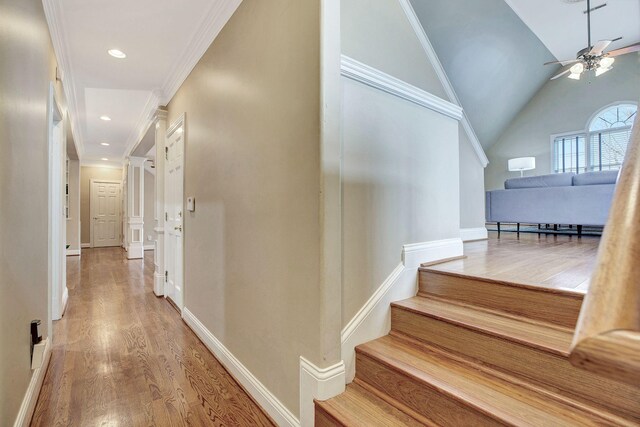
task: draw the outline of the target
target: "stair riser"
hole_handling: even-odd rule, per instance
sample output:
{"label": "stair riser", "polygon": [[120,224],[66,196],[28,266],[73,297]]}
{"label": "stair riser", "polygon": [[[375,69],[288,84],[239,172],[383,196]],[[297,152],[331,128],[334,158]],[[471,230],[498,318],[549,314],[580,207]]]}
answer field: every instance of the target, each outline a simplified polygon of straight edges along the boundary
{"label": "stair riser", "polygon": [[540,385],[559,389],[577,399],[605,405],[632,416],[640,411],[640,389],[623,384],[617,383],[576,368],[563,356],[474,330],[397,307],[392,307],[392,331],[401,333],[460,355],[468,357],[535,382]]}
{"label": "stair riser", "polygon": [[432,271],[420,271],[419,278],[419,293],[424,296],[432,295],[450,300],[487,308],[565,327],[574,328],[578,318],[583,299],[582,295],[559,291],[537,289],[533,287],[516,286],[500,282],[469,277],[451,275]]}
{"label": "stair riser", "polygon": [[329,427],[346,426],[346,424],[340,422],[323,410],[324,409],[317,404],[315,406],[314,423],[315,427]]}
{"label": "stair riser", "polygon": [[502,425],[495,419],[477,410],[423,382],[417,380],[361,353],[356,353],[356,377],[374,387],[384,391],[387,395],[441,426],[491,426]]}

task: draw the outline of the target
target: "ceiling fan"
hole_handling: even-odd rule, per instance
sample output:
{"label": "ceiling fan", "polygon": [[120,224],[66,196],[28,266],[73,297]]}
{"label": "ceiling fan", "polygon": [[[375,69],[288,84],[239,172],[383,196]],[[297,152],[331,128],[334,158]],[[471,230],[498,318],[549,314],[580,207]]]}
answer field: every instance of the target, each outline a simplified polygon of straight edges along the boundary
{"label": "ceiling fan", "polygon": [[612,69],[613,64],[616,56],[634,52],[640,51],[640,43],[636,43],[622,48],[607,52],[603,51],[613,42],[621,39],[623,37],[619,37],[612,40],[602,40],[595,43],[595,45],[591,45],[591,11],[605,7],[606,3],[591,9],[590,4],[590,0],[587,0],[587,19],[588,47],[577,52],[576,59],[546,62],[544,65],[555,64],[560,63],[564,65],[574,64],[551,78],[550,80],[554,80],[567,74],[569,79],[579,80],[582,74],[586,71],[595,70],[595,75],[598,76]]}

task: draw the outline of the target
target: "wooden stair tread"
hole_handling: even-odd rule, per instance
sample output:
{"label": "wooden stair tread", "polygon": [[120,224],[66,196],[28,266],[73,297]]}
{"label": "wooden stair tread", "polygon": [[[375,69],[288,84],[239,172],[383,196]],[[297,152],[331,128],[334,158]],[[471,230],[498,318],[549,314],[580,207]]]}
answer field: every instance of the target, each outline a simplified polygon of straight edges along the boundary
{"label": "wooden stair tread", "polygon": [[385,401],[356,383],[351,383],[347,387],[345,392],[335,397],[325,401],[316,401],[316,407],[318,407],[332,418],[343,425],[368,427],[366,426],[408,426],[415,427],[424,425]]}
{"label": "wooden stair tread", "polygon": [[554,353],[568,358],[572,337],[571,330],[531,322],[511,316],[507,317],[484,309],[475,309],[471,307],[452,303],[432,298],[419,296],[393,303],[392,307],[410,311],[422,315],[431,317],[474,330],[497,336]]}
{"label": "wooden stair tread", "polygon": [[426,345],[419,345],[391,335],[357,346],[356,351],[362,355],[385,365],[398,372],[421,382],[424,387],[429,387],[460,401],[466,405],[494,418],[499,422],[516,425],[599,425],[608,424],[604,418],[597,417],[594,413],[587,413],[559,401],[553,400],[534,391],[495,377],[484,371],[475,369],[473,365],[465,365],[450,359]]}

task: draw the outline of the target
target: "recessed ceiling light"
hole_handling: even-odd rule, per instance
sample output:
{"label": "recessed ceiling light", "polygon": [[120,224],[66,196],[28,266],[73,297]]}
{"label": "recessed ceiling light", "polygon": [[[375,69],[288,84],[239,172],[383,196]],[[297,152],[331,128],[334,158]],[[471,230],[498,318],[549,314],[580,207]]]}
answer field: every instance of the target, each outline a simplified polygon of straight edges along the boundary
{"label": "recessed ceiling light", "polygon": [[100,145],[105,146],[109,146],[110,144],[105,142],[101,142],[103,143],[100,143]]}
{"label": "recessed ceiling light", "polygon": [[108,158],[101,158],[102,161],[108,161]]}
{"label": "recessed ceiling light", "polygon": [[122,59],[126,58],[126,54],[123,52],[117,49],[110,49],[109,51],[108,49],[108,54],[115,58]]}
{"label": "recessed ceiling light", "polygon": [[103,115],[104,116],[100,116],[100,119],[104,121],[111,121],[111,118],[109,116]]}

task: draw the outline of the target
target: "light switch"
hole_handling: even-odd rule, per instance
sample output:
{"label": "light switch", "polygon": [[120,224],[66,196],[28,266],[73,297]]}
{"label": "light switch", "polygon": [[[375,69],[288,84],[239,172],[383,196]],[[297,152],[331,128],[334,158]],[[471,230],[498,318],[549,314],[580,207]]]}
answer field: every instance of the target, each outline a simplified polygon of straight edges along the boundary
{"label": "light switch", "polygon": [[188,211],[193,212],[195,211],[195,197],[191,196],[192,197],[187,197],[187,202],[186,207]]}

